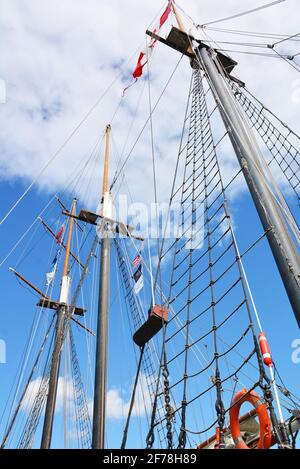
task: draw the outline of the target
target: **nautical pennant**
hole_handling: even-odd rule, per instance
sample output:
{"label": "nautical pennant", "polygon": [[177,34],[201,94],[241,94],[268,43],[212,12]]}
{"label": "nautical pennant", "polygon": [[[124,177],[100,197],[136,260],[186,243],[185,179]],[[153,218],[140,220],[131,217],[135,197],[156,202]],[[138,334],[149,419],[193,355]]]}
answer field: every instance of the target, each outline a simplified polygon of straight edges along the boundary
{"label": "nautical pennant", "polygon": [[135,268],[137,268],[141,261],[141,255],[139,252],[136,257],[133,259],[132,263]]}
{"label": "nautical pennant", "polygon": [[57,244],[61,244],[62,240],[62,236],[64,231],[64,225],[62,225],[62,226],[58,232],[55,237]]}
{"label": "nautical pennant", "polygon": [[47,273],[46,276],[47,280],[46,285],[48,287],[50,286],[54,279],[57,268],[58,263],[58,259],[60,251],[58,250],[52,262],[52,268],[51,272]]}
{"label": "nautical pennant", "polygon": [[142,271],[142,265],[141,263],[137,270],[134,274],[133,276],[135,283],[134,288],[134,292],[136,295],[140,292],[144,285],[144,281]]}
{"label": "nautical pennant", "polygon": [[[134,80],[130,85],[125,88],[123,92],[123,97],[127,89],[137,82],[138,79],[142,76],[144,67],[148,62],[153,51],[155,45],[157,41],[156,39],[152,38],[149,45],[148,44],[147,49],[141,52],[138,59],[137,64],[132,74],[134,79]],[[154,29],[153,32],[154,34],[158,34],[165,23],[167,21],[172,10],[173,0],[169,0],[166,8],[164,12],[160,18],[159,23]]]}

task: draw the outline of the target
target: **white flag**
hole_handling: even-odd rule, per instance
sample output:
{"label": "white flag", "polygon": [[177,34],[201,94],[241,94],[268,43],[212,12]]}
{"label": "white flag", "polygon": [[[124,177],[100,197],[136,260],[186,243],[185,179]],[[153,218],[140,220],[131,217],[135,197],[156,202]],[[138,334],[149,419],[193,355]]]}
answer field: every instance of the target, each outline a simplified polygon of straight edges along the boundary
{"label": "white flag", "polygon": [[144,284],[143,276],[142,275],[136,283],[135,283],[134,287],[134,291],[136,295],[139,293],[142,288],[143,288]]}
{"label": "white flag", "polygon": [[143,287],[144,285],[144,283],[142,271],[142,264],[140,264],[137,270],[134,274],[133,277],[135,282],[134,287],[134,293],[137,295]]}
{"label": "white flag", "polygon": [[58,261],[59,251],[58,251],[52,263],[52,271],[46,274],[47,282],[46,281],[46,286],[49,287],[53,281],[56,273]]}

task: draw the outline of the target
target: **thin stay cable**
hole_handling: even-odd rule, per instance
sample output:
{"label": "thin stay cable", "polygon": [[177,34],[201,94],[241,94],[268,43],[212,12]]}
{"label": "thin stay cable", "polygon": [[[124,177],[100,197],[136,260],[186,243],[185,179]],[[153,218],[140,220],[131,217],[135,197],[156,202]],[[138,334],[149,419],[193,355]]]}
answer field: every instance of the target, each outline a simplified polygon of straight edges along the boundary
{"label": "thin stay cable", "polygon": [[[4,217],[0,221],[0,226],[4,223],[11,214],[26,196],[36,184],[52,163],[58,156],[71,140],[77,132],[87,120],[111,89],[118,80],[123,75],[123,71],[121,69],[120,71],[92,106],[86,113],[80,121],[75,127],[71,133],[54,154],[46,163],[41,169],[37,175],[25,190],[22,194],[11,207]],[[140,44],[134,52],[129,58],[124,65],[127,65],[134,57],[138,52],[141,46]],[[154,18],[151,22],[147,29],[148,29],[158,16],[157,13]],[[121,102],[120,102],[115,113],[112,118],[114,118],[119,109]]]}
{"label": "thin stay cable", "polygon": [[277,0],[272,2],[253,9],[249,10],[230,16],[203,24],[202,27],[204,27],[208,25],[214,24],[226,21],[233,19],[239,18],[246,15],[250,14],[269,8],[278,4],[281,3],[285,2],[287,0]]}
{"label": "thin stay cable", "polygon": [[[142,135],[150,120],[150,116],[149,116],[146,121],[139,134],[136,140],[124,161],[120,169],[115,175],[112,183],[110,188],[110,192],[112,190],[115,184],[122,173],[134,150],[138,142]],[[152,110],[152,116],[159,104],[165,92],[168,87],[178,68],[184,56],[183,54],[182,54],[165,85],[163,89]]]}
{"label": "thin stay cable", "polygon": [[[156,172],[155,149],[154,140],[153,121],[152,106],[151,79],[149,63],[149,58],[147,62],[148,72],[148,89],[149,111],[150,123],[151,145],[152,161],[153,183],[154,196],[155,208],[156,224],[157,234],[156,232],[157,240],[157,252],[158,258],[160,251],[159,228],[159,216],[158,207],[157,184]],[[150,247],[149,236],[148,237],[148,241],[149,259],[151,271],[151,279],[152,293],[153,309],[155,305],[155,292],[153,286],[152,268],[151,261],[151,251]],[[148,42],[146,38],[146,49],[148,52]],[[160,274],[160,286],[162,286],[162,282],[161,273]],[[162,304],[162,297],[161,302]]]}
{"label": "thin stay cable", "polygon": [[300,32],[298,33],[297,33],[281,40],[277,42],[272,45],[274,48],[277,45],[289,40],[294,38],[300,36]]}
{"label": "thin stay cable", "polygon": [[275,48],[271,49],[282,59],[286,62],[298,72],[300,72],[300,67],[296,62],[294,63],[291,62],[293,61],[287,58],[283,55],[278,52],[277,52]]}

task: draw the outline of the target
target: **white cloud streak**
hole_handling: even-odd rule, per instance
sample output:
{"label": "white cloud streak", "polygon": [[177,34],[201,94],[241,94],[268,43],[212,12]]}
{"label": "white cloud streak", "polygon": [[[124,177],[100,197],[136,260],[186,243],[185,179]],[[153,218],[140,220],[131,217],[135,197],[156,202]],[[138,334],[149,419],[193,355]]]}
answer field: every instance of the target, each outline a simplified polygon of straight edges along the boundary
{"label": "white cloud streak", "polygon": [[[85,113],[118,74],[122,74],[100,105],[39,181],[39,187],[52,191],[65,188],[72,174],[96,138],[101,135],[114,112],[136,61],[138,52],[145,42],[144,32],[148,24],[164,5],[162,1],[143,2],[143,8],[138,0],[121,1],[95,0],[27,0],[0,0],[1,16],[0,22],[1,36],[0,52],[3,76],[7,89],[7,104],[1,105],[2,123],[0,130],[0,178],[7,180],[20,178],[32,181],[49,158],[66,138]],[[154,131],[159,197],[161,201],[167,201],[171,182],[170,175],[175,165],[190,74],[188,63],[185,58],[164,97],[154,118]],[[298,74],[281,60],[235,55],[239,62],[237,73],[262,100],[298,131],[300,127],[298,104],[293,98]],[[292,33],[297,31],[299,2],[292,0],[269,10],[228,22],[223,27],[282,33]],[[126,166],[126,176],[133,200],[153,201],[153,192],[150,131],[148,126]],[[114,161],[124,145],[143,84],[141,79],[126,95],[113,125],[114,142],[113,151]],[[201,2],[182,0],[180,4],[200,24],[220,16],[241,11],[238,0]],[[158,97],[178,59],[178,54],[158,43],[151,68],[153,104]],[[82,186],[75,188],[86,202],[96,205],[101,179],[101,155],[94,169],[83,176]],[[146,86],[140,102],[132,133],[126,147],[127,153],[150,113]],[[225,174],[230,175],[237,165],[232,150],[228,149],[222,157]],[[209,33],[218,39],[235,40],[236,36]],[[292,43],[284,43],[281,52],[288,52]],[[249,3],[254,8],[262,3],[256,0]],[[126,65],[126,58],[131,57],[130,63]],[[241,190],[239,184],[234,191]]]}
{"label": "white cloud streak", "polygon": [[[124,395],[124,390],[117,388],[113,388],[108,391],[107,396],[107,417],[113,420],[126,419],[127,417],[130,405],[132,389],[130,391],[130,397],[126,398]],[[143,417],[150,412],[151,406],[151,401],[145,375],[141,375],[137,387],[134,406],[132,412],[132,417]]]}
{"label": "white cloud streak", "polygon": [[[122,389],[116,387],[108,390],[107,395],[107,417],[113,420],[118,420],[127,418],[131,399],[132,388]],[[132,417],[143,417],[151,410],[151,400],[147,384],[146,377],[142,374],[139,380],[136,392],[135,402],[132,413]],[[66,399],[68,407],[73,408],[74,406],[74,399],[73,384],[71,380],[61,377],[59,377],[56,404],[56,412],[62,412],[64,399]],[[38,377],[29,384],[28,389],[24,397],[21,408],[24,413],[28,414],[33,404],[41,384],[42,378]],[[88,399],[88,406],[91,418],[92,418],[93,406],[93,399]]]}

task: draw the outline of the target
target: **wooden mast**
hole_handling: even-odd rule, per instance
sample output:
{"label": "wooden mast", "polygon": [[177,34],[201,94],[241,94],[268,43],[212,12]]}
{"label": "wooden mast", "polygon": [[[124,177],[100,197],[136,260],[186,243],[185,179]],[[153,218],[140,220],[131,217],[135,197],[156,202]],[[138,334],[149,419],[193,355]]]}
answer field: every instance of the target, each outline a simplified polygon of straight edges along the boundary
{"label": "wooden mast", "polygon": [[[69,263],[71,248],[72,237],[73,233],[74,219],[72,216],[70,219],[70,223],[68,237],[66,248],[64,263],[62,278],[68,275]],[[74,199],[72,207],[72,212],[71,210],[72,215],[75,215],[77,203],[77,199]]]}
{"label": "wooden mast", "polygon": [[110,285],[110,252],[111,244],[110,240],[111,224],[107,219],[112,217],[112,198],[108,188],[108,175],[109,161],[110,139],[111,125],[106,126],[106,146],[104,168],[101,215],[107,220],[100,220],[100,228],[98,232],[101,237],[100,279],[99,288],[98,313],[95,370],[94,405],[93,420],[92,449],[104,449],[105,445],[106,411],[107,376],[108,356],[109,307]]}
{"label": "wooden mast", "polygon": [[179,30],[183,32],[186,32],[186,29],[184,25],[181,17],[173,1],[172,3],[172,7],[176,20]]}
{"label": "wooden mast", "polygon": [[[70,279],[68,271],[71,246],[74,222],[74,218],[70,217],[69,229],[65,255],[60,294],[59,306],[57,314],[56,329],[56,333],[51,365],[49,384],[44,423],[41,444],[41,449],[50,449],[53,425],[58,384],[59,373],[61,354],[64,338],[64,333],[65,317],[67,309],[70,286]],[[74,217],[76,213],[77,200],[74,198],[71,212]]]}
{"label": "wooden mast", "polygon": [[[177,7],[175,5],[173,1],[172,3],[172,7],[176,20],[178,27],[178,28],[181,32],[186,33],[187,31],[180,14],[178,11]],[[187,53],[189,53],[193,54],[193,50],[191,45],[190,45],[187,50]]]}
{"label": "wooden mast", "polygon": [[81,210],[78,216],[66,212],[66,215],[93,225],[97,227],[97,233],[101,241],[101,250],[98,307],[95,371],[94,398],[93,421],[93,428],[92,449],[102,449],[105,445],[106,401],[107,383],[108,347],[109,310],[110,280],[110,257],[111,243],[110,236],[112,232],[121,233],[125,236],[144,241],[143,239],[132,234],[133,228],[123,223],[113,219],[113,202],[108,183],[109,169],[110,143],[111,127],[109,124],[106,128],[106,144],[102,188],[101,206],[96,213],[90,212],[86,210]]}
{"label": "wooden mast", "polygon": [[110,142],[111,129],[111,125],[107,125],[106,130],[106,143],[105,158],[104,165],[103,182],[103,186],[102,195],[104,198],[104,194],[108,192],[108,180],[109,162]]}

